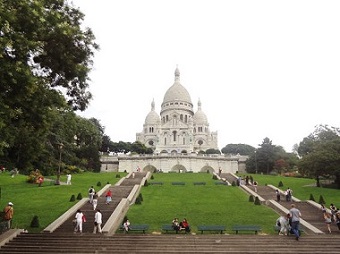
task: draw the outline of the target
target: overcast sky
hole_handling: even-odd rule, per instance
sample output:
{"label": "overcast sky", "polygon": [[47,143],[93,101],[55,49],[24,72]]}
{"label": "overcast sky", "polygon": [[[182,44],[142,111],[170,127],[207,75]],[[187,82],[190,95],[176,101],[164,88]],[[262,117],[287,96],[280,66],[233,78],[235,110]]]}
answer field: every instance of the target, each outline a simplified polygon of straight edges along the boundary
{"label": "overcast sky", "polygon": [[151,103],[154,98],[157,112],[159,114],[165,92],[174,82],[174,72],[178,64],[181,83],[189,92],[196,112],[198,99],[202,101],[202,109],[207,116],[211,131],[218,131],[219,149],[230,143],[242,143],[258,147],[266,136],[276,145],[283,146],[287,152],[292,151],[292,147],[314,131],[314,127],[320,123],[340,128],[340,93],[340,1],[274,1],[180,0],[163,1],[135,0],[73,0],[74,5],[79,7],[85,15],[85,25],[92,29],[101,48],[95,55],[90,88],[93,98],[87,110],[80,115],[88,118],[93,117],[97,118],[105,128],[105,133],[114,141],[135,142],[137,132],[141,132],[145,118],[151,109]]}

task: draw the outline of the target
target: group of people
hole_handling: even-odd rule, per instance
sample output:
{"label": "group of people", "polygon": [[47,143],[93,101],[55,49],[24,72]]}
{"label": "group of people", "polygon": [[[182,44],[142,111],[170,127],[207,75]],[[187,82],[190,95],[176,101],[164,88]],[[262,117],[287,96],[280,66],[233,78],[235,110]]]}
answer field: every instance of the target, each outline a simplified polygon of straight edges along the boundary
{"label": "group of people", "polygon": [[[101,229],[102,221],[102,215],[101,210],[97,208],[98,202],[98,194],[95,190],[93,186],[91,186],[88,190],[88,194],[89,202],[93,207],[94,212],[95,210],[94,219],[94,227],[93,231],[94,235],[97,231],[102,234],[102,227]],[[83,223],[86,222],[86,218],[84,213],[79,209],[76,213],[74,221],[73,221],[75,225],[74,230],[75,233],[79,232],[82,233]],[[105,204],[109,205],[112,200],[112,192],[109,188],[105,195],[106,199]]]}
{"label": "group of people", "polygon": [[337,226],[340,231],[340,212],[338,208],[332,203],[331,203],[329,208],[330,210],[330,212],[328,212],[326,208],[322,203],[321,205],[321,209],[323,213],[323,217],[325,221],[326,226],[329,233],[332,233],[331,229],[331,225],[333,222],[336,223]]}
{"label": "group of people", "polygon": [[[291,202],[292,201],[292,197],[293,191],[288,187],[284,193],[283,193],[287,202]],[[276,201],[279,202],[281,201],[281,193],[277,188],[275,191],[276,199]]]}
{"label": "group of people", "polygon": [[[75,216],[74,223],[75,225],[74,229],[74,233],[78,233],[76,232],[82,233],[83,227],[83,223],[87,222],[85,214],[79,209],[78,209]],[[102,214],[100,210],[101,209],[96,209],[96,211],[94,215],[94,226],[93,233],[96,234],[98,230],[98,233],[102,233],[102,227],[101,229],[102,221]]]}
{"label": "group of people", "polygon": [[287,214],[285,215],[281,215],[276,221],[276,226],[280,227],[279,234],[279,235],[283,235],[294,234],[297,241],[300,237],[300,227],[299,229],[301,213],[299,209],[297,208],[296,208],[295,204],[291,204],[291,208]]}
{"label": "group of people", "polygon": [[180,223],[178,219],[179,218],[174,218],[172,222],[172,226],[174,230],[178,232],[178,231],[185,230],[186,233],[189,233],[190,231],[190,227],[188,222],[186,218],[184,218]]}

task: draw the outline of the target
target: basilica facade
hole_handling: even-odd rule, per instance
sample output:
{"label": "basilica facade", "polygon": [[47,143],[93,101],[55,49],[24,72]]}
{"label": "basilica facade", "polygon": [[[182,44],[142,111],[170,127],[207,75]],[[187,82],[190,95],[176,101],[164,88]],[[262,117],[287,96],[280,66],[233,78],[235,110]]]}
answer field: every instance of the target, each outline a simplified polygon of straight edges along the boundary
{"label": "basilica facade", "polygon": [[151,102],[151,110],[146,116],[142,132],[136,134],[136,140],[153,149],[155,154],[164,153],[172,154],[177,153],[195,153],[209,149],[218,149],[218,133],[210,131],[208,119],[202,109],[201,101],[198,100],[196,113],[189,93],[185,87],[180,82],[180,73],[178,68],[175,69],[175,77],[173,85],[166,91],[161,106],[160,115],[155,110],[155,101]]}

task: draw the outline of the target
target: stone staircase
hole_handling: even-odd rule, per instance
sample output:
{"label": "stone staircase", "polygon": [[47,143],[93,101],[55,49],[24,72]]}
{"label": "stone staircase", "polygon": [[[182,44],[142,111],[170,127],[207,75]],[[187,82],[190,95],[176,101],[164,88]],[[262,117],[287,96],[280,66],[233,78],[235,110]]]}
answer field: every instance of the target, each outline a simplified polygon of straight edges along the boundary
{"label": "stone staircase", "polygon": [[212,235],[208,234],[204,235],[155,235],[131,234],[127,235],[121,234],[111,236],[87,234],[77,235],[67,233],[39,234],[32,234],[20,234],[15,240],[4,246],[0,249],[0,253],[16,254],[23,253],[110,253],[204,253],[288,253],[319,253],[326,254],[339,253],[340,245],[340,238],[336,236],[317,235],[303,237],[297,242],[294,237],[284,236],[240,235]]}
{"label": "stone staircase", "polygon": [[[88,221],[84,224],[83,234],[73,234],[72,216],[52,233],[22,233],[10,240],[0,248],[0,253],[9,253],[13,254],[26,253],[110,253],[118,252],[121,253],[272,253],[274,254],[279,253],[323,253],[339,253],[340,245],[340,234],[304,234],[297,242],[293,236],[263,235],[244,234],[238,235],[201,234],[193,235],[181,235],[165,234],[159,235],[135,233],[110,235],[100,234],[92,234],[94,212],[91,204],[87,203],[80,208],[86,215]],[[134,185],[139,184],[145,175],[142,173],[136,173],[135,177],[126,178],[117,186],[110,187],[113,193],[113,199],[111,205],[105,205],[105,199],[104,194],[98,199],[98,208],[100,208],[103,214],[103,222],[105,223],[108,217],[113,213],[121,199],[128,197]],[[294,202],[301,211],[304,218],[325,232],[325,226],[321,217],[321,211],[305,202]],[[258,195],[262,196],[269,199],[275,199],[275,193],[267,186],[258,186]],[[288,209],[291,203],[283,201],[279,203]],[[224,176],[228,181],[233,182],[232,176]]]}
{"label": "stone staircase", "polygon": [[[284,195],[282,193],[279,204],[288,210],[291,208],[291,204],[295,204],[302,214],[301,218],[321,231],[326,234],[328,234],[328,232],[324,221],[323,214],[320,207],[317,207],[306,201],[295,201],[287,202]],[[266,200],[272,200],[276,201],[275,189],[268,186],[257,186],[257,195],[261,197]],[[336,225],[333,222],[331,226],[332,231],[332,235],[340,235],[340,231]],[[229,182],[235,181],[236,183],[236,178],[230,174],[226,174],[221,177],[225,177]],[[247,186],[250,190],[254,191],[254,186],[249,185]],[[308,231],[309,234],[313,232]],[[283,214],[283,212],[279,212]]]}

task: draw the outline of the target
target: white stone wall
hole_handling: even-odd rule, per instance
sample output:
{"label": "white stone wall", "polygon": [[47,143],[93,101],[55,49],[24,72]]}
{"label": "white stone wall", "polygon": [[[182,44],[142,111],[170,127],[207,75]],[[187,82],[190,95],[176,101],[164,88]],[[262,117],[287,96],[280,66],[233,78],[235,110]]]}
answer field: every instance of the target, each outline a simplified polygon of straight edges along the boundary
{"label": "white stone wall", "polygon": [[190,154],[186,155],[178,154],[174,155],[168,154],[161,154],[159,155],[146,155],[120,156],[118,157],[112,156],[112,161],[118,160],[119,164],[118,168],[113,167],[110,160],[110,157],[106,157],[102,162],[102,172],[114,172],[118,171],[123,172],[125,171],[129,173],[138,169],[138,168],[143,171],[148,171],[161,170],[164,172],[185,172],[189,171],[196,172],[205,172],[209,171],[210,173],[214,172],[218,173],[220,167],[223,173],[235,173],[241,169],[244,169],[244,156],[237,156],[229,157],[231,156],[205,155]]}

